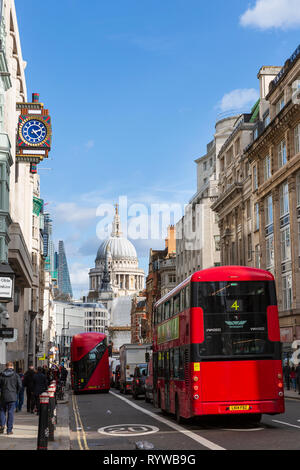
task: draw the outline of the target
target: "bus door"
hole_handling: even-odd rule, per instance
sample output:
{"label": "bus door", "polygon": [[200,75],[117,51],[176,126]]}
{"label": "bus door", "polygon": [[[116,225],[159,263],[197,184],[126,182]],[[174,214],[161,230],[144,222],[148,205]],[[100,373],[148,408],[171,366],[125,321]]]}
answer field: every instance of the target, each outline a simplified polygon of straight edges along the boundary
{"label": "bus door", "polygon": [[164,355],[164,374],[165,384],[164,393],[165,405],[165,409],[167,412],[170,408],[170,352],[165,350]]}

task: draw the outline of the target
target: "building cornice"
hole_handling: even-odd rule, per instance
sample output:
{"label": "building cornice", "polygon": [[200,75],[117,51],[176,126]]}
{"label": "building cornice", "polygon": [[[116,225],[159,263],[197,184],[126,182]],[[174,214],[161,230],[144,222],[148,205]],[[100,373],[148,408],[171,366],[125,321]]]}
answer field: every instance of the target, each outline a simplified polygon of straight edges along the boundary
{"label": "building cornice", "polygon": [[285,131],[290,127],[290,123],[293,118],[300,110],[300,105],[294,104],[291,99],[287,104],[265,129],[259,137],[247,147],[244,151],[245,156],[248,157],[249,161],[253,161],[256,157],[263,149],[271,144],[273,144],[273,140],[277,138],[279,134]]}

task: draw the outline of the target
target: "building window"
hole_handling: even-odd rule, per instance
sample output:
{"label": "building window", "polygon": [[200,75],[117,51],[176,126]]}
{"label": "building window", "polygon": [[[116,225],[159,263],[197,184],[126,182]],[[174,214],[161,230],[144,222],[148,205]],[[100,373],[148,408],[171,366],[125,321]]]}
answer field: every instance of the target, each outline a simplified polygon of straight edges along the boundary
{"label": "building window", "polygon": [[266,239],[266,266],[268,269],[273,267],[274,263],[274,238],[272,234],[271,236]]}
{"label": "building window", "polygon": [[291,309],[292,301],[292,276],[293,275],[289,274],[282,277],[282,284],[283,304],[283,310],[289,310]]}
{"label": "building window", "polygon": [[300,124],[298,124],[295,129],[294,132],[294,138],[295,152],[296,154],[300,152]]}
{"label": "building window", "polygon": [[246,209],[247,219],[250,219],[251,217],[251,210],[250,197],[246,202]]}
{"label": "building window", "polygon": [[276,114],[277,114],[282,110],[285,105],[284,97],[281,97],[277,103],[276,104]]}
{"label": "building window", "polygon": [[260,269],[260,246],[259,244],[255,246],[255,267],[259,269]]}
{"label": "building window", "polygon": [[278,149],[278,168],[280,168],[286,164],[287,162],[286,144],[285,140],[284,140],[279,144]]}
{"label": "building window", "polygon": [[257,168],[256,164],[253,168],[253,187],[254,191],[258,189],[258,183],[257,172]]}
{"label": "building window", "polygon": [[252,238],[251,234],[248,234],[247,238],[248,254],[248,260],[251,260],[252,258]]}
{"label": "building window", "polygon": [[259,203],[256,203],[254,207],[255,209],[255,230],[259,230]]}
{"label": "building window", "polygon": [[267,115],[264,119],[264,127],[266,128],[270,123],[270,116],[268,113]]}
{"label": "building window", "polygon": [[296,176],[296,185],[297,201],[297,206],[300,206],[300,171]]}
{"label": "building window", "polygon": [[270,156],[266,156],[264,160],[264,181],[267,181],[271,176],[271,161]]}
{"label": "building window", "polygon": [[291,255],[290,238],[290,230],[289,226],[282,230],[281,233],[281,261],[283,262],[291,259]]}
{"label": "building window", "polygon": [[211,157],[209,161],[210,163],[210,167],[214,166],[213,165],[213,160]]}
{"label": "building window", "polygon": [[220,251],[220,237],[221,236],[217,235],[215,237],[214,235],[215,245],[215,251]]}
{"label": "building window", "polygon": [[265,226],[268,226],[272,224],[273,222],[273,212],[272,199],[272,195],[270,195],[266,197],[265,202]]}
{"label": "building window", "polygon": [[255,141],[258,137],[258,128],[255,128],[253,132],[253,138]]}
{"label": "building window", "polygon": [[288,186],[288,182],[284,183],[280,186],[280,216],[282,217],[288,214],[289,212],[289,201]]}

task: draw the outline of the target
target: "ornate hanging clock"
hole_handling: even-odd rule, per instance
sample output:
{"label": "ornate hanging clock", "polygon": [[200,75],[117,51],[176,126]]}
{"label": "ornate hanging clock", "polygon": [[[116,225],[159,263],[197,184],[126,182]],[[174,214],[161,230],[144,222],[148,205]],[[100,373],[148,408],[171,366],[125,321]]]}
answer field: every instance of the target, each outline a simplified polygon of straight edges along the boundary
{"label": "ornate hanging clock", "polygon": [[48,110],[44,109],[44,105],[39,102],[38,94],[33,94],[33,103],[17,103],[17,110],[20,110],[17,139],[17,152],[16,154],[18,161],[34,163],[38,163],[43,159],[48,157],[48,153],[51,148],[51,138],[52,136],[51,121]]}

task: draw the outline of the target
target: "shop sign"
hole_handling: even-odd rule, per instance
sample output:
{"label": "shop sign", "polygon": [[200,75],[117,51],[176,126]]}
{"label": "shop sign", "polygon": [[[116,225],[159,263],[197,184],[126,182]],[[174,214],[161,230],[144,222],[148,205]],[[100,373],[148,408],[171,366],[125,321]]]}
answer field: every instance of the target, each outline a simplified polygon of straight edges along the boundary
{"label": "shop sign", "polygon": [[12,299],[12,294],[13,282],[12,278],[8,277],[5,277],[1,276],[0,279],[0,299]]}

